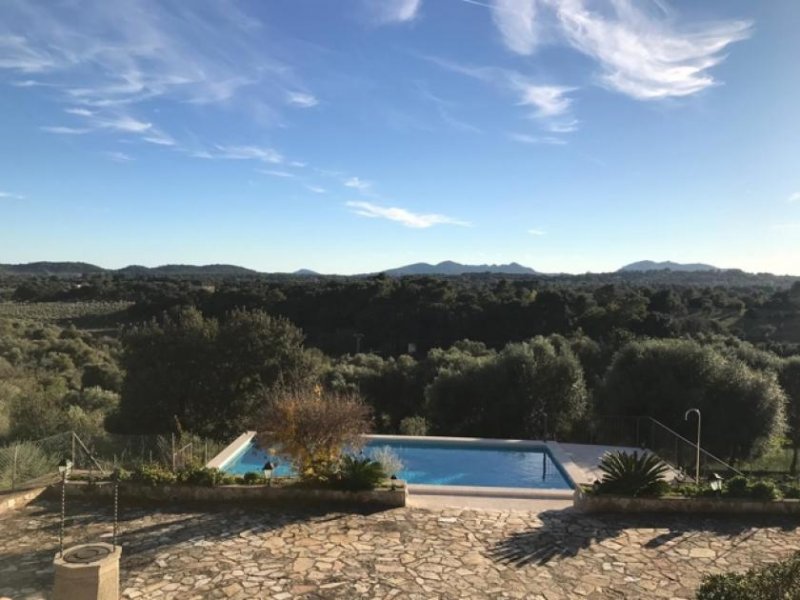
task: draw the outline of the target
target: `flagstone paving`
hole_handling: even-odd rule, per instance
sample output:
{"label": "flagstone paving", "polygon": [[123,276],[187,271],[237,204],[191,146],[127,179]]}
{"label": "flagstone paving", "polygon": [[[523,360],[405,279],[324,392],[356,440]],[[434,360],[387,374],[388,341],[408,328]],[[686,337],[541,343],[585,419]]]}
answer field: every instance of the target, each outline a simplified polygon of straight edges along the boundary
{"label": "flagstone paving", "polygon": [[[240,509],[204,512],[190,507],[166,511],[123,507],[120,540],[122,544],[121,587],[123,599],[273,598],[345,599],[362,598],[512,598],[546,600],[585,598],[693,598],[702,574],[743,568],[783,558],[800,548],[798,521],[731,518],[583,516],[569,510],[538,513],[409,508],[366,514],[286,509]],[[58,505],[45,502],[0,516],[0,597],[28,599],[46,598],[52,585],[51,563],[58,542]],[[107,509],[83,505],[70,507],[67,544],[104,539],[112,530]]]}

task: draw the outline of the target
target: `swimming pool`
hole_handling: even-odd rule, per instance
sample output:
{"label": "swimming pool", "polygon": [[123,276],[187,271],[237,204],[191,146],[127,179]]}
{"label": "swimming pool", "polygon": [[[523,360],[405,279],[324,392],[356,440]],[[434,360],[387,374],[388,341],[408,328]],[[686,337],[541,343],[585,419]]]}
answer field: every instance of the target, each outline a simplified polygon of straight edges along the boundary
{"label": "swimming pool", "polygon": [[[510,447],[507,443],[443,441],[429,441],[422,439],[401,439],[393,437],[386,439],[371,439],[362,450],[368,457],[375,449],[388,446],[399,456],[406,467],[396,475],[411,484],[421,484],[451,486],[474,486],[569,490],[573,487],[562,468],[545,446],[527,445],[523,447]],[[284,461],[269,456],[251,441],[221,467],[228,473],[240,475],[251,471],[260,473],[266,461],[270,460],[277,465],[274,475],[278,477],[292,475],[291,466]]]}

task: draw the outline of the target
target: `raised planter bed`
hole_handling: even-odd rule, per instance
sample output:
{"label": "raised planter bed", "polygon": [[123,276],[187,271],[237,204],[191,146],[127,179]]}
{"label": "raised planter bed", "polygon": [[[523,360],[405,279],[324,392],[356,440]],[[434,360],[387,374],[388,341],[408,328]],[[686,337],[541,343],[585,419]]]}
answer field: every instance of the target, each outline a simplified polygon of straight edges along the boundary
{"label": "raised planter bed", "polygon": [[680,513],[703,514],[748,514],[793,515],[800,517],[800,500],[786,500],[760,501],[748,499],[689,497],[638,498],[576,493],[574,503],[575,510],[586,513]]}
{"label": "raised planter bed", "polygon": [[[318,505],[328,504],[358,506],[366,506],[374,508],[393,508],[406,506],[407,491],[405,481],[397,480],[394,489],[390,487],[379,487],[374,490],[353,492],[318,488],[318,489],[294,486],[271,487],[264,485],[227,485],[212,487],[196,486],[181,484],[153,486],[129,482],[120,483],[119,495],[124,502],[132,502],[227,504],[236,502],[265,504]],[[67,483],[66,495],[71,498],[111,498],[113,494],[113,484],[106,482],[90,483],[80,481]],[[61,493],[61,484],[53,484],[48,491],[53,495]]]}

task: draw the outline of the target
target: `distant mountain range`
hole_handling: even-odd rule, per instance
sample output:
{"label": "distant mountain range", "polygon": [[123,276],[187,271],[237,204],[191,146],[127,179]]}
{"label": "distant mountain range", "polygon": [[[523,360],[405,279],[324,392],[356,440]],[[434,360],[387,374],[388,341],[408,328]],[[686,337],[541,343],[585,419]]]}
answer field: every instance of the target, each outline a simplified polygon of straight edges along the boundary
{"label": "distant mountain range", "polygon": [[[155,267],[132,265],[119,269],[106,269],[92,264],[80,262],[34,262],[22,264],[0,264],[0,274],[8,274],[24,276],[75,276],[108,273],[130,276],[174,276],[178,277],[207,276],[223,277],[252,276],[266,274],[250,269],[234,265],[221,264],[203,265],[191,265],[171,264]],[[506,264],[483,264],[475,265],[463,264],[452,261],[445,261],[435,264],[421,262],[381,271],[386,275],[396,277],[420,275],[434,275],[451,276],[486,273],[517,275],[544,275],[536,270],[514,262]],[[700,272],[727,271],[707,264],[697,263],[684,264],[669,261],[657,262],[647,260],[629,264],[619,269],[617,273],[671,270],[675,272]],[[311,277],[324,275],[308,269],[301,269],[287,275]]]}
{"label": "distant mountain range", "polygon": [[468,265],[450,261],[444,261],[437,264],[424,263],[415,263],[392,269],[381,271],[390,276],[427,275],[457,275],[473,273],[531,274],[538,274],[535,270],[513,262],[508,264],[492,265],[485,264],[479,265]]}
{"label": "distant mountain range", "polygon": [[134,276],[138,275],[167,276],[189,276],[193,275],[222,276],[256,275],[260,272],[239,266],[218,264],[197,266],[193,265],[166,265],[155,267],[132,265],[119,269],[107,269],[87,263],[77,262],[34,262],[21,264],[0,264],[0,274],[47,276],[53,275],[60,276],[69,276],[107,273]]}
{"label": "distant mountain range", "polygon": [[617,272],[646,271],[655,271],[668,270],[682,272],[713,271],[719,271],[724,270],[711,265],[700,263],[677,263],[670,261],[657,262],[648,260],[644,260],[626,265],[620,268]]}

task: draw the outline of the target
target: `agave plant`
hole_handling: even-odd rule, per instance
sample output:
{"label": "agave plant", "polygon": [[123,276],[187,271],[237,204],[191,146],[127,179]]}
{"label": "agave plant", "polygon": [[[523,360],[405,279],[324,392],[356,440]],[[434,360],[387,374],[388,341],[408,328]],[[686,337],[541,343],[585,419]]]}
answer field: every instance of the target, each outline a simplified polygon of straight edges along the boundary
{"label": "agave plant", "polygon": [[667,465],[655,455],[648,453],[617,451],[606,453],[600,461],[599,468],[603,473],[603,477],[596,489],[597,494],[613,494],[627,496],[657,496],[662,494],[666,485],[665,476],[669,469]]}

